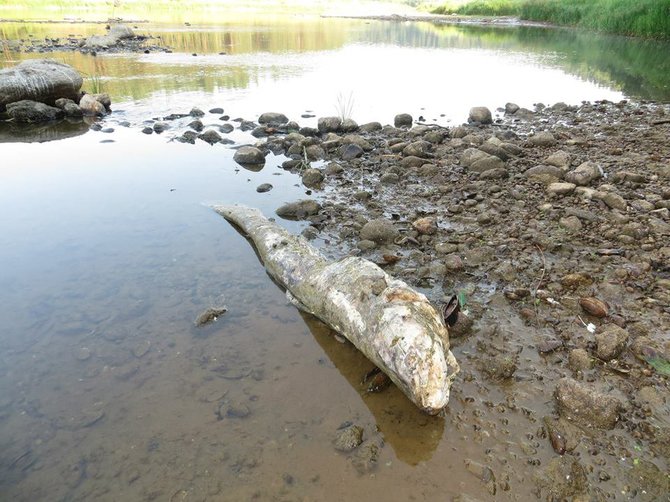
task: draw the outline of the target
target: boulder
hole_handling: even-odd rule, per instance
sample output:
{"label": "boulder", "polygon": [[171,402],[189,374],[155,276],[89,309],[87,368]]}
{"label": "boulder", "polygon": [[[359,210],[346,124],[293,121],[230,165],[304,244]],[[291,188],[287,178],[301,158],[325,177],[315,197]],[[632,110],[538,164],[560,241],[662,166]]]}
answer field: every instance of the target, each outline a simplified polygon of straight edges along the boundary
{"label": "boulder", "polygon": [[0,70],[0,111],[4,111],[7,104],[19,101],[26,100],[41,102],[52,105],[59,98],[68,98],[76,101],[79,97],[79,92],[83,82],[81,75],[71,66],[52,60],[45,59],[25,61],[12,68]]}
{"label": "boulder", "polygon": [[98,101],[94,95],[89,94],[85,94],[80,100],[79,105],[84,115],[101,116],[106,113],[106,109],[104,105]]}
{"label": "boulder", "polygon": [[276,214],[281,217],[287,219],[301,219],[318,214],[321,208],[319,203],[310,199],[305,199],[298,201],[284,204],[276,210]]}
{"label": "boulder", "polygon": [[392,243],[399,234],[398,230],[396,229],[391,221],[384,219],[376,219],[368,222],[360,229],[360,238],[363,240],[369,240],[379,244],[388,243]]}
{"label": "boulder", "polygon": [[318,131],[321,133],[335,132],[339,130],[342,124],[342,120],[338,117],[322,117],[318,119],[317,124]]}
{"label": "boulder", "polygon": [[234,160],[238,163],[242,165],[260,165],[265,163],[265,157],[262,151],[256,147],[250,146],[243,146],[236,151],[234,155]]}
{"label": "boulder", "polygon": [[534,146],[543,147],[547,147],[552,146],[556,144],[556,139],[552,133],[548,131],[540,131],[529,138],[530,143]]}
{"label": "boulder", "polygon": [[598,392],[590,386],[567,377],[559,380],[554,394],[559,414],[566,419],[574,421],[583,426],[607,429],[613,429],[619,419],[619,414],[623,407],[623,403],[615,397],[607,394]]}
{"label": "boulder", "polygon": [[546,165],[537,165],[525,171],[524,175],[531,181],[535,181],[549,185],[560,181],[563,177],[564,173],[559,167]]}
{"label": "boulder", "polygon": [[134,38],[135,35],[131,28],[122,24],[114,24],[110,29],[106,35],[94,35],[85,40],[83,46],[87,49],[104,49],[115,46],[121,41],[125,39]]}
{"label": "boulder", "polygon": [[220,142],[222,138],[220,134],[216,130],[210,129],[197,136],[198,138],[212,145]]}
{"label": "boulder", "polygon": [[304,171],[302,175],[302,181],[305,186],[309,188],[315,188],[319,186],[323,182],[324,178],[323,174],[319,169],[309,168]]}
{"label": "boulder", "polygon": [[492,115],[490,110],[486,107],[474,107],[470,109],[469,115],[468,122],[474,123],[487,124],[492,124]]}
{"label": "boulder", "polygon": [[395,115],[394,120],[394,126],[398,128],[405,127],[412,128],[413,119],[411,115],[406,113]]}
{"label": "boulder", "polygon": [[607,326],[604,330],[599,332],[595,335],[597,347],[596,354],[598,358],[604,361],[609,361],[616,358],[624,349],[629,339],[629,335],[627,331],[616,325],[612,324]]}
{"label": "boulder", "polygon": [[7,113],[15,122],[26,123],[37,123],[55,120],[63,117],[65,113],[61,109],[47,105],[43,103],[30,100],[22,100],[7,105]]}
{"label": "boulder", "polygon": [[602,172],[600,167],[596,164],[590,161],[586,161],[578,166],[577,168],[569,172],[565,176],[565,180],[579,186],[587,186],[592,182],[602,177]]}
{"label": "boulder", "polygon": [[281,113],[273,112],[266,112],[261,114],[258,120],[258,124],[279,125],[285,124],[289,122],[289,120],[287,116]]}

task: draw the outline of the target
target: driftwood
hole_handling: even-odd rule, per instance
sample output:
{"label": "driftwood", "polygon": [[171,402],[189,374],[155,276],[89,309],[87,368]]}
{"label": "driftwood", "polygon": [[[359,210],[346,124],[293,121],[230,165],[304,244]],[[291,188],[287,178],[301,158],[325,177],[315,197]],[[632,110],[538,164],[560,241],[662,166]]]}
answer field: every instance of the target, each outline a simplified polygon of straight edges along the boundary
{"label": "driftwood", "polygon": [[372,262],[358,257],[349,257],[331,263],[302,237],[293,235],[277,224],[266,219],[259,210],[241,206],[214,206],[215,210],[246,233],[254,243],[269,275],[286,288],[289,299],[301,309],[314,315],[352,342],[363,354],[388,375],[395,384],[422,410],[434,415],[448,404],[450,387],[460,368],[449,348],[448,332],[440,316],[424,295],[415,291],[402,281],[393,278]]}

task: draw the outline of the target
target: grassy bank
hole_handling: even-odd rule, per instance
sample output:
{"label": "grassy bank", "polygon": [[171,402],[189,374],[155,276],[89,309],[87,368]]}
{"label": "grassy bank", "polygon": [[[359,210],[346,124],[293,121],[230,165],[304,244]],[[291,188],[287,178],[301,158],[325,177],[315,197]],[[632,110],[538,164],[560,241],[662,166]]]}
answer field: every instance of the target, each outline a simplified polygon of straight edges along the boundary
{"label": "grassy bank", "polygon": [[559,25],[571,26],[617,34],[661,38],[670,38],[670,0],[474,0],[470,1],[456,0],[436,8],[432,12],[441,14],[484,15],[498,16],[503,15],[513,15],[525,20],[541,21]]}

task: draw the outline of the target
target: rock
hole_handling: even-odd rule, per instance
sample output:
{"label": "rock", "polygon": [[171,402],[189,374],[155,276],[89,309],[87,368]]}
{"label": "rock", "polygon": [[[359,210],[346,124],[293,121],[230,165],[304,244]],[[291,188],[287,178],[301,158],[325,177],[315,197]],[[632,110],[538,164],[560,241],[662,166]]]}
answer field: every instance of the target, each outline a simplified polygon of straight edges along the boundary
{"label": "rock", "polygon": [[424,217],[416,220],[412,223],[412,227],[420,234],[425,235],[431,235],[437,233],[437,223],[435,218],[431,217]]}
{"label": "rock", "polygon": [[469,113],[468,122],[474,123],[487,124],[492,124],[492,115],[490,110],[486,107],[472,107]]}
{"label": "rock", "polygon": [[[94,95],[88,94],[84,94],[81,98],[79,102],[79,106],[82,110],[84,115],[97,116],[102,116],[106,114],[106,109],[103,104],[96,99]],[[155,129],[156,124],[162,124],[162,122],[157,122],[154,125],[154,131],[158,132],[162,132]],[[167,129],[167,123],[166,126]]]}
{"label": "rock", "polygon": [[357,135],[350,134],[342,138],[342,144],[355,144],[361,148],[365,151],[371,151],[373,148],[371,144],[367,140],[361,136]]}
{"label": "rock", "polygon": [[561,196],[568,195],[575,191],[576,185],[572,183],[559,182],[550,183],[547,187],[547,191],[550,195],[554,195]]}
{"label": "rock", "polygon": [[530,143],[534,146],[543,147],[548,147],[552,146],[556,144],[556,140],[554,136],[551,132],[547,131],[542,131],[532,135],[529,139]]}
{"label": "rock", "polygon": [[273,112],[266,112],[261,114],[258,120],[258,124],[264,124],[276,126],[285,124],[289,122],[289,120],[287,116],[281,113]]}
{"label": "rock", "polygon": [[588,486],[588,480],[585,468],[581,465],[577,459],[571,456],[559,456],[550,460],[546,468],[535,475],[535,481],[538,491],[537,495],[543,500],[560,501],[577,500],[576,496],[586,493]]}
{"label": "rock", "polygon": [[323,159],[326,155],[324,149],[320,145],[314,144],[315,145],[310,145],[304,148],[303,153],[307,158],[307,160],[312,161]]}
{"label": "rock", "polygon": [[307,199],[285,204],[280,207],[276,210],[276,214],[282,218],[299,220],[304,219],[309,216],[316,215],[322,209],[319,203],[310,199]]}
{"label": "rock", "polygon": [[568,364],[569,368],[574,371],[583,371],[587,370],[591,368],[593,364],[593,360],[585,349],[580,348],[571,350],[569,355]]}
{"label": "rock", "polygon": [[431,152],[432,146],[430,142],[424,141],[418,141],[408,144],[402,151],[403,156],[413,156],[417,157],[426,158],[431,157]]}
{"label": "rock", "polygon": [[584,297],[579,299],[579,304],[585,312],[595,317],[602,318],[606,317],[608,315],[609,307],[607,303],[594,297]]}
{"label": "rock", "polygon": [[67,98],[75,101],[79,100],[79,92],[83,82],[81,75],[71,66],[53,60],[41,59],[24,61],[14,67],[0,70],[0,111],[4,111],[7,104],[26,100],[35,101],[53,105],[57,98]]}
{"label": "rock", "polygon": [[572,233],[578,233],[582,230],[583,226],[580,220],[575,216],[567,216],[569,217],[564,217],[559,220],[559,225],[565,229]]}
{"label": "rock", "polygon": [[492,496],[496,494],[496,479],[493,470],[487,465],[485,465],[470,459],[466,459],[465,462],[467,470],[480,480],[487,488],[487,489]]}
{"label": "rock", "polygon": [[565,174],[565,180],[579,186],[585,186],[602,177],[602,172],[598,165],[592,162],[588,161],[581,164],[575,169]]}
{"label": "rock", "polygon": [[361,228],[359,235],[362,240],[369,240],[379,244],[391,243],[398,237],[399,233],[391,221],[384,219],[376,219],[368,222]]}
{"label": "rock", "polygon": [[374,439],[369,439],[359,446],[352,458],[352,463],[356,470],[360,474],[366,474],[372,471],[376,467],[379,454],[382,445],[380,440]]}
{"label": "rock", "polygon": [[460,163],[465,167],[469,167],[475,162],[482,159],[488,158],[490,155],[476,148],[468,148],[461,154],[460,159]]}
{"label": "rock", "polygon": [[444,264],[448,271],[460,271],[464,269],[464,264],[462,259],[458,255],[450,254],[444,257]]}
{"label": "rock", "polygon": [[359,446],[362,442],[363,428],[356,425],[351,425],[338,431],[334,440],[333,444],[336,450],[344,452],[348,452],[353,450]]}
{"label": "rock", "polygon": [[106,35],[94,35],[85,40],[84,44],[84,48],[89,49],[105,49],[116,46],[123,40],[135,37],[134,32],[127,26],[120,24],[115,24],[110,29]]}
{"label": "rock", "polygon": [[568,274],[562,277],[560,281],[563,286],[569,289],[575,289],[580,287],[587,286],[593,283],[593,279],[589,276],[583,273],[574,273]]}
{"label": "rock", "polygon": [[358,130],[359,128],[358,124],[352,119],[351,118],[347,118],[342,121],[341,127],[340,125],[340,130],[344,132],[353,132]]}
{"label": "rock", "polygon": [[243,146],[236,151],[233,158],[238,164],[245,165],[261,165],[265,163],[265,157],[262,151],[256,147],[250,146]]}
{"label": "rock", "polygon": [[595,427],[605,429],[613,429],[619,419],[619,414],[623,407],[622,402],[613,396],[598,392],[590,386],[578,382],[571,378],[562,378],[558,383],[554,393],[559,414],[566,419],[574,421],[580,425],[588,427]]}
{"label": "rock", "polygon": [[338,117],[320,117],[317,122],[317,128],[320,133],[337,132],[340,128],[342,124],[342,120]]}
{"label": "rock", "polygon": [[604,361],[609,361],[618,357],[620,353],[624,350],[629,339],[629,335],[627,331],[614,324],[612,324],[605,327],[602,331],[598,331],[595,335],[597,346],[596,354],[598,358]]}
{"label": "rock", "polygon": [[212,307],[208,308],[204,311],[198,315],[194,322],[196,327],[200,327],[211,323],[217,321],[219,317],[223,316],[228,310],[224,305],[220,307]]}
{"label": "rock", "polygon": [[219,131],[222,133],[226,134],[231,132],[235,129],[234,128],[231,124],[226,123],[219,126]]}
{"label": "rock", "polygon": [[383,174],[380,178],[380,182],[383,184],[394,184],[399,182],[400,178],[396,173],[388,172]]}
{"label": "rock", "polygon": [[51,121],[59,119],[64,116],[63,110],[45,104],[40,102],[29,100],[21,100],[7,105],[7,113],[15,122],[22,123],[37,123]]}
{"label": "rock", "polygon": [[264,184],[260,184],[256,189],[256,190],[258,193],[262,193],[269,192],[273,187],[271,184],[267,183],[262,183]]}
{"label": "rock", "polygon": [[607,192],[603,193],[599,192],[596,197],[603,201],[608,207],[612,209],[616,209],[625,212],[627,209],[627,203],[625,199],[619,195],[615,193],[611,192]]}
{"label": "rock", "polygon": [[196,107],[194,107],[190,110],[189,115],[189,116],[194,117],[203,117],[205,114],[206,113],[202,110]]}
{"label": "rock", "polygon": [[500,354],[487,359],[486,365],[482,368],[485,374],[490,378],[494,380],[502,380],[511,378],[514,374],[517,368],[517,361],[514,356],[506,354]]}
{"label": "rock", "polygon": [[142,129],[142,133],[149,135],[153,133],[153,128],[149,127],[150,126],[146,126]]}
{"label": "rock", "polygon": [[419,157],[409,156],[410,157],[405,157],[400,161],[400,165],[405,168],[419,167],[426,163],[425,159]]}
{"label": "rock", "polygon": [[305,186],[309,188],[313,188],[317,187],[322,183],[324,179],[324,175],[321,171],[317,169],[310,168],[305,170],[302,174],[302,182]]}
{"label": "rock", "polygon": [[404,127],[411,128],[413,123],[413,117],[409,114],[405,113],[401,113],[394,117],[394,126],[398,128]]}
{"label": "rock", "polygon": [[153,131],[159,134],[170,128],[170,125],[166,122],[160,121],[153,123]]}
{"label": "rock", "polygon": [[63,110],[66,117],[75,118],[81,118],[84,114],[84,113],[80,106],[73,102],[69,102],[64,105]]}
{"label": "rock", "polygon": [[509,102],[505,104],[505,113],[510,115],[514,114],[518,111],[520,107],[517,104]]}
{"label": "rock", "polygon": [[558,167],[563,169],[567,169],[570,164],[571,158],[569,154],[561,150],[560,150],[548,156],[545,160],[545,163],[548,165]]}
{"label": "rock", "polygon": [[379,131],[383,128],[382,127],[381,123],[377,122],[371,122],[362,125],[359,127],[359,131],[362,132],[367,133],[371,133]]}
{"label": "rock", "polygon": [[198,119],[196,119],[189,123],[188,126],[190,128],[197,132],[201,132],[204,128],[204,125],[202,121]]}
{"label": "rock", "polygon": [[216,414],[218,420],[223,420],[227,418],[233,418],[240,419],[249,417],[251,411],[247,404],[242,402],[224,400],[224,401],[220,403],[217,409]]}
{"label": "rock", "polygon": [[343,145],[340,149],[340,156],[344,161],[352,160],[359,157],[363,155],[364,151],[359,145],[355,144],[349,144]]}
{"label": "rock", "polygon": [[537,165],[525,171],[524,174],[529,180],[536,181],[548,185],[557,182],[563,178],[564,174],[560,168],[554,166],[542,165]]}
{"label": "rock", "polygon": [[216,107],[209,110],[209,113],[214,114],[222,114],[224,113],[224,109],[219,107]]}
{"label": "rock", "polygon": [[198,138],[212,145],[221,141],[222,137],[216,130],[210,129],[199,135],[198,134]]}
{"label": "rock", "polygon": [[495,170],[498,172],[506,172],[505,165],[503,161],[498,157],[491,155],[486,154],[487,156],[479,159],[475,161],[470,165],[468,171],[476,173],[484,173],[488,171]]}

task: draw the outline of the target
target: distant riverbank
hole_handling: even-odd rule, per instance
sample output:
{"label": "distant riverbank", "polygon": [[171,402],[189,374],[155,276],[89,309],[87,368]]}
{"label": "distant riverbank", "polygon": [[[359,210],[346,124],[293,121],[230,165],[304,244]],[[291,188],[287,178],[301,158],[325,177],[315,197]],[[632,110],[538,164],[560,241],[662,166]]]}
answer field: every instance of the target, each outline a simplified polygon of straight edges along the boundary
{"label": "distant riverbank", "polygon": [[670,0],[595,0],[588,2],[576,0],[476,0],[468,3],[450,1],[432,10],[432,14],[452,14],[464,16],[514,16],[523,21],[531,21],[544,22],[564,26],[569,26],[622,35],[666,39],[670,38]]}

